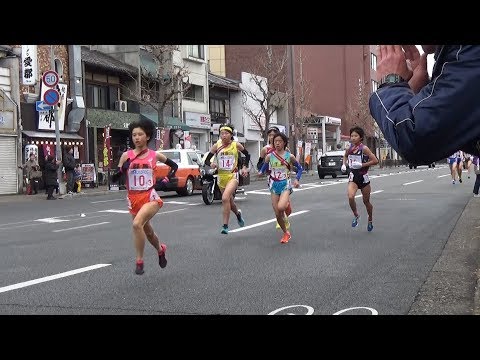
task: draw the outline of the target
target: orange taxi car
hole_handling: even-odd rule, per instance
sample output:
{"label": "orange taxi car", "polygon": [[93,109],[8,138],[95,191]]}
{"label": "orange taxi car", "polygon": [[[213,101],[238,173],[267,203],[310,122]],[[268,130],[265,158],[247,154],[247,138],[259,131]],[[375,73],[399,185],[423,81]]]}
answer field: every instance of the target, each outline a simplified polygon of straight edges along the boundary
{"label": "orange taxi car", "polygon": [[[179,195],[186,196],[192,195],[194,190],[201,190],[202,188],[201,178],[199,164],[201,164],[201,160],[198,155],[194,150],[186,149],[171,149],[167,150],[160,150],[166,157],[177,163],[178,167],[174,178],[166,184],[166,188],[162,191],[176,191]],[[161,162],[157,162],[157,165],[155,175],[157,179],[165,178],[170,170],[170,167]]]}

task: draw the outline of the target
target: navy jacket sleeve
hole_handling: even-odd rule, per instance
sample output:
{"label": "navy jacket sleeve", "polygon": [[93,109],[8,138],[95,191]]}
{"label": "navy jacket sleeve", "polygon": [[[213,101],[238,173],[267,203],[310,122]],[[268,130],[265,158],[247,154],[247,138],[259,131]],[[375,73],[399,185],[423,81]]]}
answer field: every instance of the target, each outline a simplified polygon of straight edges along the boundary
{"label": "navy jacket sleeve", "polygon": [[371,95],[369,103],[371,113],[389,144],[409,162],[417,164],[426,164],[446,158],[457,150],[462,150],[468,153],[478,155],[480,150],[480,76],[480,46],[466,45],[457,45],[447,46],[443,45],[436,55],[436,62],[431,81],[418,94],[414,94],[407,84],[400,84],[379,89]]}

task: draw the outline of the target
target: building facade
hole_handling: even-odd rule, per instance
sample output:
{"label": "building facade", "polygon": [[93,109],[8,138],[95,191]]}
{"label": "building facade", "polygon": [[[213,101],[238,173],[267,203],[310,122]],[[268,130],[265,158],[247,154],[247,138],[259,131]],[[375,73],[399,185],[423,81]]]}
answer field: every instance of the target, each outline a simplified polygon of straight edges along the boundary
{"label": "building facade", "polygon": [[22,144],[20,130],[20,111],[19,106],[20,100],[19,81],[19,64],[18,55],[11,46],[0,46],[0,155],[0,167],[1,171],[0,180],[0,195],[9,194],[13,194],[21,192],[22,186],[22,175],[17,166],[22,163]]}
{"label": "building facade", "polygon": [[211,119],[209,109],[209,91],[208,68],[208,45],[180,45],[181,61],[188,71],[189,82],[190,86],[188,90],[184,92],[179,101],[184,122],[190,129],[185,137],[189,137],[189,143],[195,148],[203,152],[208,151],[211,143],[210,135],[211,123]]}
{"label": "building facade", "polygon": [[[339,142],[348,138],[348,131],[353,124],[353,120],[347,114],[349,106],[358,94],[359,80],[367,91],[363,97],[368,101],[368,97],[376,83],[376,72],[372,67],[376,67],[376,47],[371,45],[275,45],[273,48],[277,59],[281,58],[286,52],[288,65],[285,69],[288,87],[294,91],[290,100],[288,115],[289,120],[300,114],[304,115],[309,112],[319,119],[324,116],[340,119],[340,139],[336,139],[336,129],[327,129],[328,133],[327,138],[332,142]],[[259,52],[264,51],[262,45],[225,45],[225,62],[226,76],[235,79],[239,79],[242,72],[255,67]],[[311,94],[309,98],[308,109],[298,109],[297,100],[301,90],[297,81],[300,74],[309,82]],[[375,135],[373,124],[365,129],[368,136],[372,139]],[[301,53],[303,59],[302,64],[298,60]],[[316,123],[321,123],[321,121],[314,121],[312,125]],[[288,121],[291,129],[292,121]],[[285,90],[274,84],[280,90]],[[278,123],[282,123],[280,118]]]}

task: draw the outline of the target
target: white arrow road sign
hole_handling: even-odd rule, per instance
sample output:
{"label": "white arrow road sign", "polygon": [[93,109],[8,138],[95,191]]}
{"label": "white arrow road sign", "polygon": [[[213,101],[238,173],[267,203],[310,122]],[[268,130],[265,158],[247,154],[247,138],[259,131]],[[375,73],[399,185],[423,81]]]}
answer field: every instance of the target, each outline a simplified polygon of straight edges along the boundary
{"label": "white arrow road sign", "polygon": [[52,109],[52,106],[47,104],[43,101],[36,101],[36,110],[37,112],[44,111],[48,111]]}

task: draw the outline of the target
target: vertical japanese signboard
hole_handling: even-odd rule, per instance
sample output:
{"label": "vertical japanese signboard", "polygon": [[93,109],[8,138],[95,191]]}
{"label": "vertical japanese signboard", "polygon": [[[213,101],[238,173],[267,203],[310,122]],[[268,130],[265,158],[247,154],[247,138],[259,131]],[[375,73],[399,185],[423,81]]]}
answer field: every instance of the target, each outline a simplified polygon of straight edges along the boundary
{"label": "vertical japanese signboard", "polygon": [[22,45],[22,85],[35,85],[37,80],[37,45]]}
{"label": "vertical japanese signboard", "polygon": [[104,130],[104,138],[103,159],[103,163],[104,169],[106,169],[110,170],[111,168],[112,153],[111,152],[111,145],[110,126],[107,125]]}

